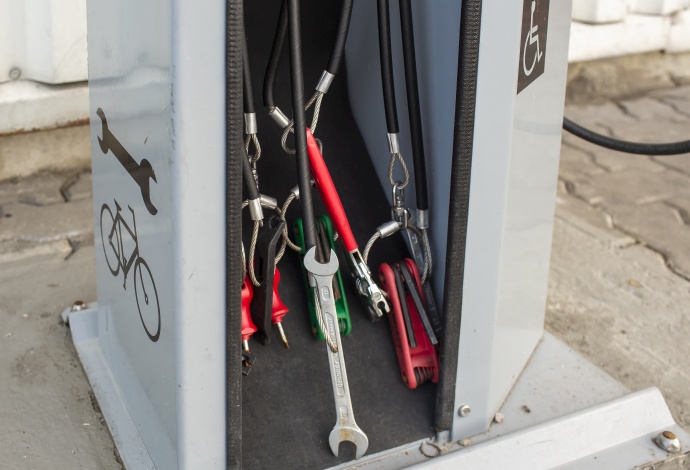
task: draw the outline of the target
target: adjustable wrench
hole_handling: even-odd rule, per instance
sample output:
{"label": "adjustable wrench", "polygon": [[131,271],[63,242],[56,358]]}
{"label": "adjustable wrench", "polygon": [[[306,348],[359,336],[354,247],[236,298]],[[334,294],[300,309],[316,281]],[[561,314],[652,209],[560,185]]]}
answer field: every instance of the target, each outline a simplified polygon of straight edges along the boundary
{"label": "adjustable wrench", "polygon": [[362,458],[368,447],[368,439],[366,435],[358,426],[355,421],[350,395],[342,345],[338,324],[335,300],[333,292],[333,277],[337,271],[339,265],[336,253],[331,249],[330,259],[326,264],[319,263],[316,259],[316,247],[311,247],[304,256],[304,267],[310,274],[310,281],[317,292],[317,300],[330,336],[335,340],[337,347],[335,353],[326,342],[335,403],[337,420],[335,425],[329,436],[329,444],[334,455],[338,456],[339,446],[342,441],[348,441],[354,443],[356,447],[356,459]]}

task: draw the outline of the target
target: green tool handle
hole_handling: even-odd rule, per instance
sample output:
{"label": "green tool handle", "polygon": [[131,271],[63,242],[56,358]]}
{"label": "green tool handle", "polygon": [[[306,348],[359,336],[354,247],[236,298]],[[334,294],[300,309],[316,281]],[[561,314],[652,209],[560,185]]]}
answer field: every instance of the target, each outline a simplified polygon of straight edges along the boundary
{"label": "green tool handle", "polygon": [[[346,296],[340,270],[338,270],[334,278],[334,287],[336,309],[341,337],[347,337],[350,333],[352,328]],[[323,334],[318,324],[313,288],[309,284],[308,275],[302,262],[300,264],[304,278],[307,295],[307,302],[312,329],[315,338],[319,340],[324,340]],[[316,218],[317,231],[322,234],[321,230],[325,228],[327,239],[331,249],[336,250],[333,226],[328,216],[321,215]],[[295,222],[294,229],[296,240],[301,249],[300,259],[303,259],[305,251],[305,244],[302,219],[298,218]],[[324,239],[321,235],[319,238]]]}

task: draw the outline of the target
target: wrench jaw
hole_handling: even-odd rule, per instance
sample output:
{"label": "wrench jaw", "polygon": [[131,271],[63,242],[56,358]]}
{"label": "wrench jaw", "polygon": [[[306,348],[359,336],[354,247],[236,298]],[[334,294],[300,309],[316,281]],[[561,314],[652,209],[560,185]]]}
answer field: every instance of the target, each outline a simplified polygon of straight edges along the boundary
{"label": "wrench jaw", "polygon": [[363,259],[359,250],[355,250],[348,253],[348,260],[351,266],[357,290],[366,306],[372,322],[377,321],[391,311],[386,296],[374,281],[370,271]]}
{"label": "wrench jaw", "polygon": [[346,441],[353,443],[356,447],[356,459],[360,459],[367,451],[369,443],[366,434],[352,421],[350,425],[341,426],[338,422],[329,435],[329,444],[334,455],[337,457],[339,453],[339,447],[341,442]]}

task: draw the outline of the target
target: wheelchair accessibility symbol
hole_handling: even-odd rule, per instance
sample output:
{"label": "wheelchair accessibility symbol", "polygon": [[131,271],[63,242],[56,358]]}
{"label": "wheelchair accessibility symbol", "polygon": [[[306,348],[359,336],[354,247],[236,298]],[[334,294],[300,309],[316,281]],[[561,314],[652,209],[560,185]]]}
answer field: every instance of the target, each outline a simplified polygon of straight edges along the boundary
{"label": "wheelchair accessibility symbol", "polygon": [[549,0],[524,0],[523,8],[522,29],[517,93],[519,93],[543,73],[545,69],[545,56],[548,22]]}

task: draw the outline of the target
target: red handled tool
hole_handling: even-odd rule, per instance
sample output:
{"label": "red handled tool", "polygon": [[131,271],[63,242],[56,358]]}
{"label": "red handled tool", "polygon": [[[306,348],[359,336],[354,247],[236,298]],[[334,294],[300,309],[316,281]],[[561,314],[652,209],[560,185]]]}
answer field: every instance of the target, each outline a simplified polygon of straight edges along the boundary
{"label": "red handled tool", "polygon": [[246,275],[242,286],[241,299],[241,330],[243,349],[243,375],[248,375],[254,362],[255,358],[250,354],[249,345],[249,340],[251,337],[258,329],[251,319],[250,306],[253,296],[253,288],[249,279]]}
{"label": "red handled tool", "polygon": [[278,288],[280,280],[280,272],[276,266],[274,273],[273,288],[272,311],[272,321],[277,327],[284,345],[289,349],[289,344],[282,326],[283,317],[287,314],[289,310],[285,304],[284,304],[279,296]]}
{"label": "red handled tool", "polygon": [[371,277],[371,273],[360,252],[342,204],[319,147],[310,130],[307,128],[307,147],[312,175],[326,208],[340,238],[348,253],[348,258],[356,284],[357,290],[368,309],[372,321],[376,321],[382,317],[384,313],[388,313],[390,308],[384,294]]}
{"label": "red handled tool", "polygon": [[382,284],[388,295],[392,308],[392,312],[389,316],[390,325],[403,382],[409,389],[414,389],[426,381],[437,383],[439,374],[438,356],[435,346],[436,340],[425,311],[422,287],[418,270],[414,261],[408,258],[403,262],[390,265],[385,263],[380,266],[379,275]]}

